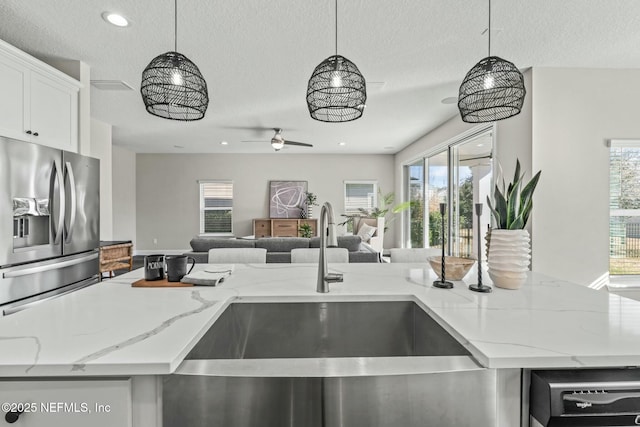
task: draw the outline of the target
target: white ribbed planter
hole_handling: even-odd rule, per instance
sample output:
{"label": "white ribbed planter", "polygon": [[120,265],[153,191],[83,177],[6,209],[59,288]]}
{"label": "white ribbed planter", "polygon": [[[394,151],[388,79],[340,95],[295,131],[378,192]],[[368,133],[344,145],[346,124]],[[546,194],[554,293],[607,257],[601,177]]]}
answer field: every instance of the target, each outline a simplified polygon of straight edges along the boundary
{"label": "white ribbed planter", "polygon": [[487,237],[489,247],[488,252],[488,272],[495,286],[507,289],[518,289],[526,280],[526,272],[529,271],[529,266],[531,257],[530,240],[529,234],[527,230],[517,230],[491,229]]}

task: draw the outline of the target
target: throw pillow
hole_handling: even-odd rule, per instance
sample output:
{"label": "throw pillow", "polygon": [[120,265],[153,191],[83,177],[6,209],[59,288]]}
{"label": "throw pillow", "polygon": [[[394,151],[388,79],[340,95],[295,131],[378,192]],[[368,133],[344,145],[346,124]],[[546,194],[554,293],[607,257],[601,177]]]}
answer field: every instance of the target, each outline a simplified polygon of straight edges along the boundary
{"label": "throw pillow", "polygon": [[377,229],[376,227],[373,227],[365,223],[360,228],[357,234],[359,236],[360,236],[363,242],[369,242],[371,238],[373,236]]}

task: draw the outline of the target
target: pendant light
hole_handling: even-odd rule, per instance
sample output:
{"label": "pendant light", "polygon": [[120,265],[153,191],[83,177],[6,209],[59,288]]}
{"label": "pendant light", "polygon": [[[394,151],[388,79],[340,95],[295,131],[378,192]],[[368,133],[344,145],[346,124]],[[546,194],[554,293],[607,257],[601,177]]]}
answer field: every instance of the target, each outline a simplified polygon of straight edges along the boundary
{"label": "pendant light", "polygon": [[150,114],[160,117],[173,120],[188,121],[200,120],[204,117],[209,101],[206,82],[197,66],[185,56],[177,52],[177,0],[174,0],[174,51],[167,52],[154,58],[144,70],[142,74],[141,93],[146,109]]}
{"label": "pendant light", "polygon": [[308,83],[307,94],[307,104],[311,117],[316,120],[326,122],[346,122],[356,120],[362,116],[366,101],[366,81],[354,63],[337,53],[337,37],[338,17],[337,0],[335,0],[335,55],[328,57],[315,68]]}
{"label": "pendant light", "polygon": [[459,89],[458,106],[463,122],[478,123],[491,122],[508,118],[520,114],[526,93],[523,76],[514,64],[496,56],[491,56],[491,0],[489,0],[488,57],[482,59],[467,73]]}

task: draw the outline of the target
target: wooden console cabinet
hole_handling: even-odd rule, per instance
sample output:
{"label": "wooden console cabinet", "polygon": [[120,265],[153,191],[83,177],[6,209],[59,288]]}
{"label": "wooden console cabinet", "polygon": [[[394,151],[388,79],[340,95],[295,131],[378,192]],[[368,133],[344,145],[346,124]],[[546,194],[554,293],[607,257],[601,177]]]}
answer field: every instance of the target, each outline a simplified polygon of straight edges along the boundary
{"label": "wooden console cabinet", "polygon": [[253,219],[253,233],[256,238],[271,237],[300,237],[299,228],[304,223],[311,225],[313,236],[317,236],[317,219],[306,219],[284,218],[274,218],[270,219]]}

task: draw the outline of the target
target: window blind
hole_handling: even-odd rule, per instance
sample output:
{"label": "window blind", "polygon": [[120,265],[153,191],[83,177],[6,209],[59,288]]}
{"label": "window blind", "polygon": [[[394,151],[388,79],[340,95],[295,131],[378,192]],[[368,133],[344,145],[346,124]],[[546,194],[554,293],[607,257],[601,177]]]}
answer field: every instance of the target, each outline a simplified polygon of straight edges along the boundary
{"label": "window blind", "polygon": [[370,210],[377,206],[377,183],[373,182],[345,182],[345,213],[350,214],[358,213],[360,209]]}
{"label": "window blind", "polygon": [[200,181],[200,234],[232,234],[233,216],[233,183],[230,181]]}

